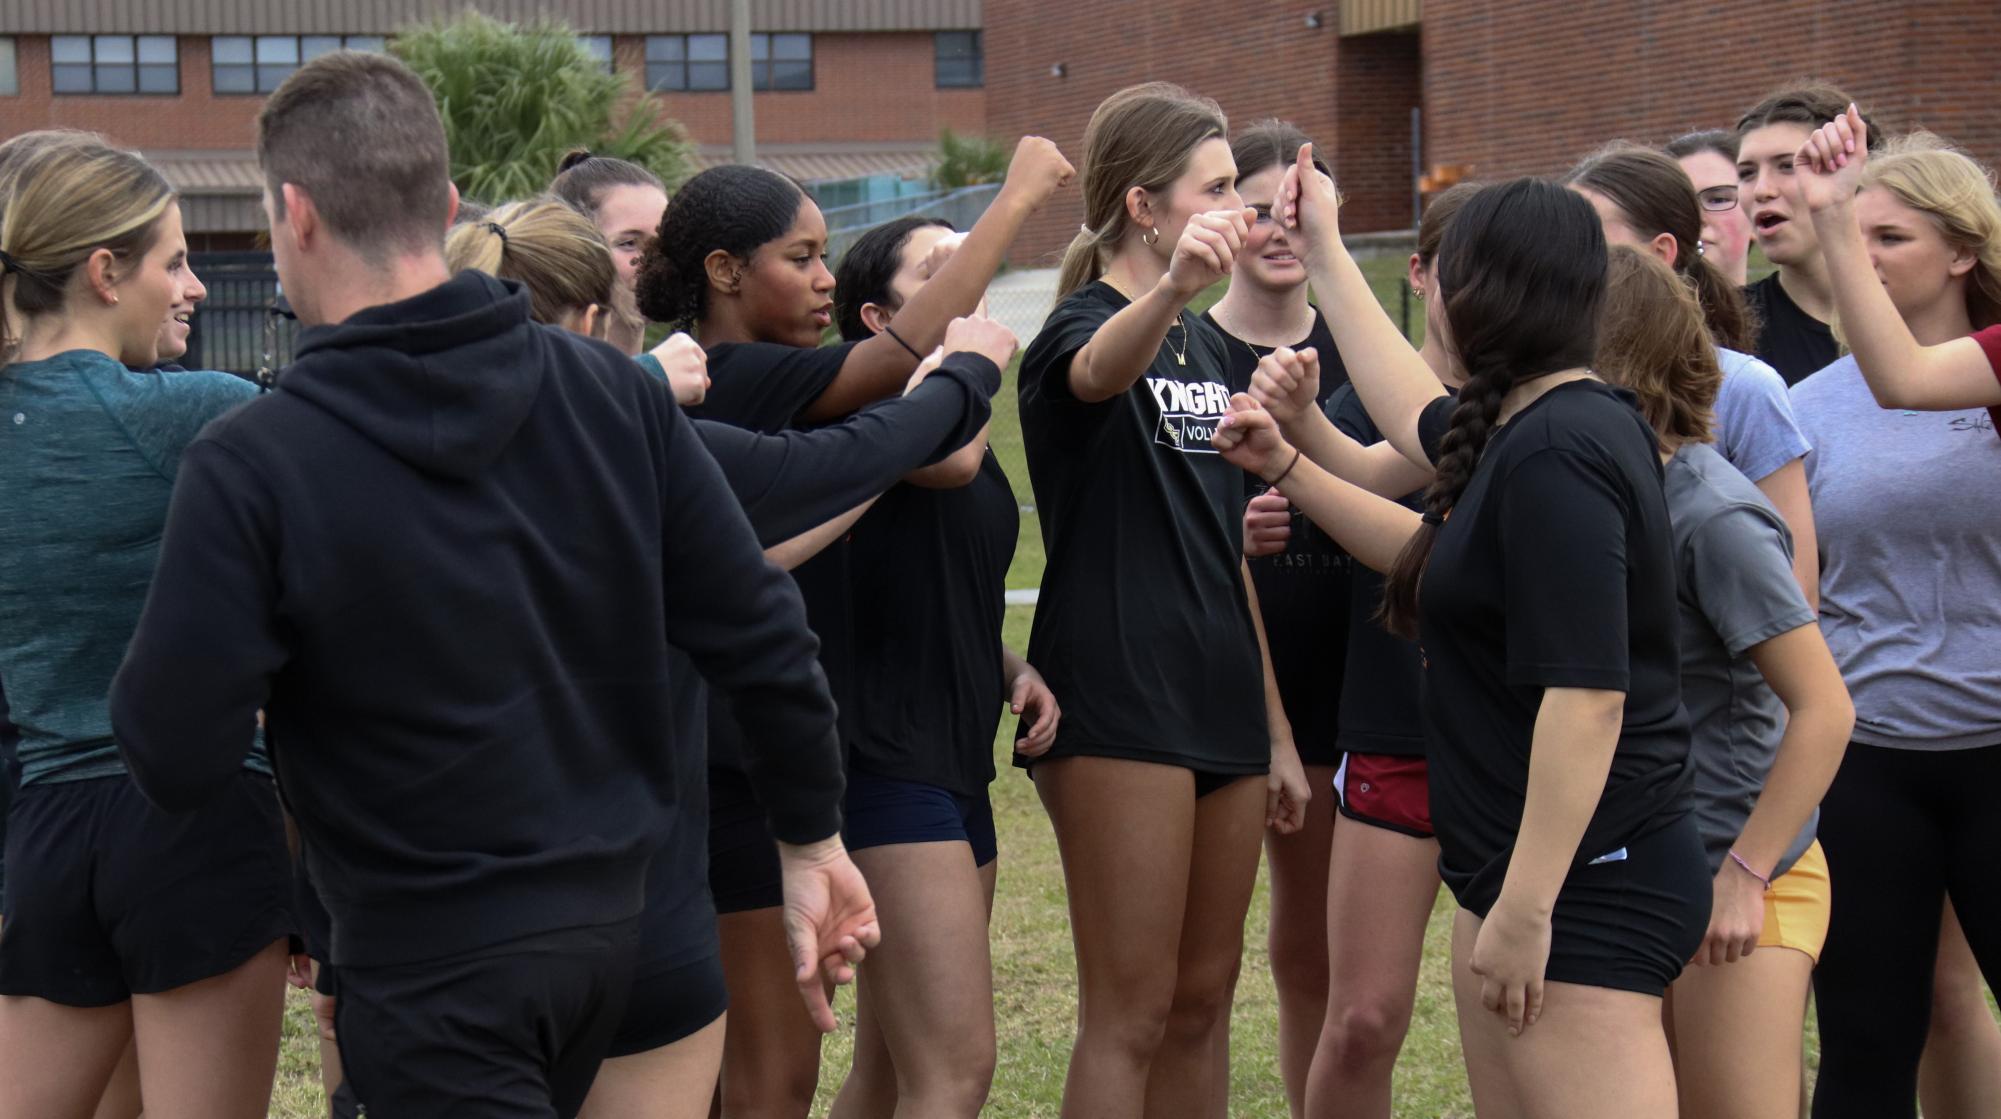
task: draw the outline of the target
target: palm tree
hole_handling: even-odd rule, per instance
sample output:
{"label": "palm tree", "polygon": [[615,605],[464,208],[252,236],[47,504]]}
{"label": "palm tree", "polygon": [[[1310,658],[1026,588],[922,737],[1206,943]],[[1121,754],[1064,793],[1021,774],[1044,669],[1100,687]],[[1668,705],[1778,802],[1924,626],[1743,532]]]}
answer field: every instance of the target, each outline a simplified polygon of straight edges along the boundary
{"label": "palm tree", "polygon": [[468,9],[463,15],[404,28],[392,41],[389,49],[423,78],[437,99],[449,144],[452,178],[463,196],[492,202],[529,197],[546,190],[564,154],[579,147],[648,166],[671,186],[691,174],[690,148],[679,125],[664,116],[657,100],[596,61],[572,29],[557,21],[544,19],[525,24],[504,23]]}

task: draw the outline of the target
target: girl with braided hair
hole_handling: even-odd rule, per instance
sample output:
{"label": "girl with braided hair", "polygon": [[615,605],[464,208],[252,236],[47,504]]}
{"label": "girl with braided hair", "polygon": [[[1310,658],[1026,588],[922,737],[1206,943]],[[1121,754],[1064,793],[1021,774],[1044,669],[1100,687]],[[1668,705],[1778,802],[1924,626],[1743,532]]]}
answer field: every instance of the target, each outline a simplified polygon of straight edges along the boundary
{"label": "girl with braided hair", "polygon": [[1255,397],[1279,398],[1317,374],[1317,357],[1283,351],[1267,362],[1218,432],[1217,449],[1266,478],[1289,472],[1288,495],[1322,525],[1347,525],[1342,543],[1362,562],[1389,569],[1383,613],[1392,631],[1420,638],[1425,660],[1432,821],[1441,847],[1440,871],[1461,907],[1454,933],[1454,983],[1470,1082],[1481,1114],[1675,1116],[1676,1092],[1659,999],[1704,938],[1711,890],[1690,796],[1690,730],[1681,697],[1673,544],[1655,436],[1630,394],[1605,385],[1591,369],[1607,282],[1603,230],[1585,200],[1555,184],[1524,179],[1487,188],[1468,200],[1445,233],[1437,264],[1445,341],[1468,374],[1455,404],[1378,306],[1339,237],[1333,184],[1302,155],[1280,193],[1280,212],[1311,273],[1356,391],[1393,445],[1438,467],[1422,516],[1337,481],[1276,438]]}

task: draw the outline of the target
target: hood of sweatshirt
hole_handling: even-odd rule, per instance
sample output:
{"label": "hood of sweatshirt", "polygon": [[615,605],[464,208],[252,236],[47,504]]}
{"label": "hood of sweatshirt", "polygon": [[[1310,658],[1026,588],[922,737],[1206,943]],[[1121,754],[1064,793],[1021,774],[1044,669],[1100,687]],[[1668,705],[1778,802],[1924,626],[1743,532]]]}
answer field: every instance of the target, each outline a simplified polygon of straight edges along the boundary
{"label": "hood of sweatshirt", "polygon": [[548,332],[530,319],[530,297],[521,285],[469,270],[424,293],[396,303],[368,308],[337,324],[311,327],[301,333],[294,362],[279,377],[278,391],[292,393],[335,416],[401,460],[426,473],[456,478],[474,477],[495,460],[517,434],[540,391],[547,362],[538,358],[549,342]]}

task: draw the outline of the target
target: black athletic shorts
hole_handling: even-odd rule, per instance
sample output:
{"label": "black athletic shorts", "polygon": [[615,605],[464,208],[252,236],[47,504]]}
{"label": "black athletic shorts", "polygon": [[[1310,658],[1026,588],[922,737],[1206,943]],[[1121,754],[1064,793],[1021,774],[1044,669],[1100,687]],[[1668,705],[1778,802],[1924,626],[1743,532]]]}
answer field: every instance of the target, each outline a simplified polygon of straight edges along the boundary
{"label": "black athletic shorts", "polygon": [[4,856],[7,872],[4,921],[0,921],[0,995],[39,997],[65,1006],[111,1006],[138,994],[155,994],[227,973],[294,932],[291,867],[278,798],[271,778],[245,771],[237,775],[213,800],[191,812],[166,815],[145,799],[129,775],[29,785],[17,790],[10,811]]}
{"label": "black athletic shorts", "polygon": [[854,765],[849,771],[843,810],[843,837],[849,851],[894,844],[963,841],[970,845],[976,867],[983,867],[997,858],[997,843],[990,799],[983,790],[980,796],[962,796],[940,786],[893,778]]}
{"label": "black athletic shorts", "polygon": [[784,903],[776,841],[770,832],[765,811],[752,792],[747,776],[735,770],[713,768],[709,769],[709,882],[717,913],[721,914],[779,907]]}
{"label": "black athletic shorts", "polygon": [[570,1119],[581,1107],[625,1010],[638,940],[638,921],[538,934],[460,956],[391,967],[340,967],[335,1029],[345,1080],[333,1098],[333,1114],[341,1119],[449,1116],[460,1119]]}
{"label": "black athletic shorts", "polygon": [[1659,995],[1679,976],[1706,934],[1713,895],[1712,879],[1693,813],[1569,874],[1558,896],[1552,918],[1552,949],[1544,977],[1548,980]]}
{"label": "black athletic shorts", "polygon": [[636,975],[624,1015],[606,1056],[620,1057],[647,1052],[683,1040],[716,1021],[728,1009],[728,997],[720,957],[713,954],[691,962]]}

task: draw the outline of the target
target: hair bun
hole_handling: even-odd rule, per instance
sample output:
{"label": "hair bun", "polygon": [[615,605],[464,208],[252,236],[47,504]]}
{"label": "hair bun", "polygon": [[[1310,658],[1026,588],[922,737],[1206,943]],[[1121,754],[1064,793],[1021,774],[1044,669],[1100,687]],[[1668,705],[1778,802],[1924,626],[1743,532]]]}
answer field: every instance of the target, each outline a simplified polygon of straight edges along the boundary
{"label": "hair bun", "polygon": [[577,148],[566,153],[559,163],[558,172],[559,174],[593,158],[593,154],[588,148]]}

